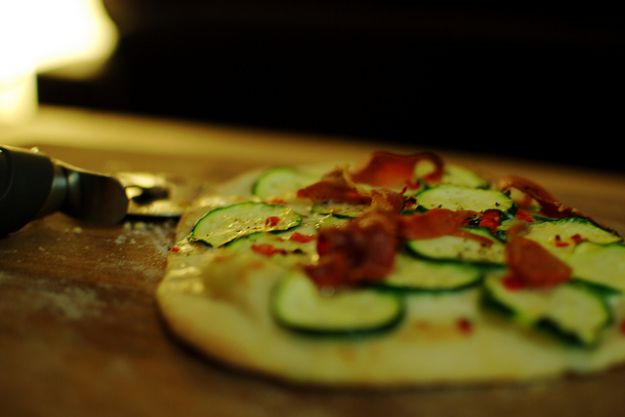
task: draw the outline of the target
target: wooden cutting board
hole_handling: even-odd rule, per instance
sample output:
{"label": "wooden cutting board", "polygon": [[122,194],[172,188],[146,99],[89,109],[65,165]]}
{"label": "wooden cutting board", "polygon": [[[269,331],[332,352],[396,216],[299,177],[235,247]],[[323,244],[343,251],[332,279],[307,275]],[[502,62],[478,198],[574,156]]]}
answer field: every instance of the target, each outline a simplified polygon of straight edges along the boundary
{"label": "wooden cutting board", "polygon": [[[220,416],[300,416],[304,417],[347,416],[430,416],[435,417],[476,416],[625,416],[625,366],[599,375],[503,386],[412,388],[385,392],[350,390],[335,390],[286,385],[221,366],[178,342],[167,330],[159,316],[152,293],[164,272],[167,250],[173,244],[174,222],[127,222],[111,228],[88,227],[59,214],[29,224],[26,228],[0,241],[0,416]],[[451,155],[452,159],[484,172],[524,174],[540,181],[565,200],[625,233],[625,178],[610,175],[536,166],[528,163]],[[49,146],[42,148],[51,155],[83,167],[98,170],[149,170],[183,175],[211,184],[261,164],[249,158],[213,156],[207,151],[203,156],[180,156]]]}

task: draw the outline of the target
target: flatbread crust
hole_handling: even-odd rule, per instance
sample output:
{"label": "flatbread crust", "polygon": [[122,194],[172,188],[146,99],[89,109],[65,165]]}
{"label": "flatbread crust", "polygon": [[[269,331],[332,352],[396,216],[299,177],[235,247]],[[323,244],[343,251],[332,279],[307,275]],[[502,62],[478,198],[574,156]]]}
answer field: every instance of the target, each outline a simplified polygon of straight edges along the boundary
{"label": "flatbread crust", "polygon": [[[252,198],[251,187],[259,172],[251,172],[226,183],[210,194],[199,198],[195,205],[182,218],[177,231],[177,250],[170,253],[165,277],[157,289],[157,300],[165,320],[176,335],[209,356],[235,367],[258,372],[291,382],[330,385],[369,386],[382,387],[408,385],[514,381],[556,376],[568,373],[584,373],[602,370],[625,360],[625,339],[616,325],[604,330],[600,346],[591,349],[572,348],[532,330],[513,325],[506,319],[483,311],[478,306],[479,289],[435,297],[407,296],[407,316],[398,328],[384,334],[356,339],[311,338],[294,333],[279,326],[269,313],[270,297],[276,285],[289,270],[273,264],[270,259],[247,251],[227,255],[198,244],[190,244],[186,239],[195,223],[209,208]],[[474,330],[469,333],[458,331],[457,317],[469,318]],[[623,303],[615,307],[617,324],[623,318]],[[327,167],[320,167],[318,172],[325,172]]]}

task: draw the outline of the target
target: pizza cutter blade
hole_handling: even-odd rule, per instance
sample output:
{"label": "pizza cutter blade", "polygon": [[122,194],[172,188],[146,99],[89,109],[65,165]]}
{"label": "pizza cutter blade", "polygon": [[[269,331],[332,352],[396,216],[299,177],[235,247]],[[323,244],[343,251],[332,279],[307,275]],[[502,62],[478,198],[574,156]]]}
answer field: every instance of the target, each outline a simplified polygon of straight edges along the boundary
{"label": "pizza cutter blade", "polygon": [[16,231],[32,220],[59,211],[84,222],[101,225],[110,225],[118,223],[128,216],[138,216],[146,218],[176,218],[180,216],[187,201],[192,199],[190,191],[183,193],[176,191],[177,184],[163,175],[146,173],[120,173],[118,177],[87,171],[48,157],[36,151],[4,146],[0,146],[0,236]]}

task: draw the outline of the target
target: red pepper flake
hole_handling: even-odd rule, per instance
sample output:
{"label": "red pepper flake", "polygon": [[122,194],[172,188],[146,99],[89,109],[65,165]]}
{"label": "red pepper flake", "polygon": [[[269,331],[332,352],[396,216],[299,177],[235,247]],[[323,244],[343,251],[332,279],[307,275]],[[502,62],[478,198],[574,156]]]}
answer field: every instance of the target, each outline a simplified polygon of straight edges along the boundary
{"label": "red pepper flake", "polygon": [[170,252],[175,253],[176,253],[180,252],[181,248],[178,246],[174,246],[170,248]]}
{"label": "red pepper flake", "polygon": [[312,235],[308,235],[302,234],[298,232],[295,232],[290,236],[289,240],[294,241],[300,243],[307,243],[312,241],[316,239],[316,236]]}
{"label": "red pepper flake", "polygon": [[253,244],[251,248],[254,252],[270,257],[271,257],[276,254],[286,255],[287,251],[283,249],[276,248],[273,246],[269,244]]}
{"label": "red pepper flake", "polygon": [[566,242],[561,239],[560,235],[556,235],[555,237],[555,241],[554,242],[556,247],[566,247],[570,246],[570,243]]}
{"label": "red pepper flake", "polygon": [[522,280],[517,277],[513,275],[509,275],[505,277],[504,277],[502,281],[503,284],[505,288],[509,291],[516,291],[521,290],[527,287],[527,286]]}
{"label": "red pepper flake", "polygon": [[625,335],[625,319],[620,322],[619,329],[621,334]]}
{"label": "red pepper flake", "polygon": [[528,212],[524,210],[519,209],[516,213],[516,215],[515,217],[519,220],[527,222],[533,222],[533,216]]}
{"label": "red pepper flake", "polygon": [[277,225],[280,221],[280,218],[276,216],[271,216],[266,218],[264,223],[266,227],[267,226],[272,227]]}
{"label": "red pepper flake", "polygon": [[500,211],[495,209],[489,209],[484,212],[481,216],[478,224],[482,227],[488,228],[494,234],[501,223],[502,216]]}
{"label": "red pepper flake", "polygon": [[573,241],[575,245],[579,245],[584,240],[582,236],[580,234],[576,234],[572,236],[571,235],[571,240]]}
{"label": "red pepper flake", "polygon": [[472,333],[474,329],[471,321],[465,318],[461,318],[456,321],[456,326],[459,331],[463,334],[467,335]]}
{"label": "red pepper flake", "polygon": [[274,198],[268,201],[270,204],[281,205],[286,205],[287,203],[287,201],[283,199],[279,198]]}

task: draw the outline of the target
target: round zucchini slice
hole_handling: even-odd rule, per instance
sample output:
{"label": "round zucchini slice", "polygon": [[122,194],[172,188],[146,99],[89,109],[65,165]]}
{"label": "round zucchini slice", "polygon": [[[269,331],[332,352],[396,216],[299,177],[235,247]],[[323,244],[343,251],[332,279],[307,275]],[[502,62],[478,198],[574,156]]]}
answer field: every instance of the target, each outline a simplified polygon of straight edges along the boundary
{"label": "round zucchini slice", "polygon": [[279,283],[272,296],[272,315],[278,324],[290,330],[304,334],[320,336],[355,336],[379,333],[390,330],[400,323],[404,315],[404,305],[400,297],[390,294],[381,292],[371,289],[363,289],[345,290],[327,295],[321,292],[307,276],[298,273],[287,276]]}
{"label": "round zucchini slice", "polygon": [[477,212],[482,212],[491,209],[496,209],[505,212],[509,210],[513,207],[513,201],[505,194],[497,190],[479,189],[464,187],[453,185],[440,185],[440,186],[428,189],[422,192],[417,195],[417,201],[418,205],[426,209],[443,208],[456,211],[465,210],[469,210]]}
{"label": "round zucchini slice", "polygon": [[479,228],[463,228],[472,233],[488,238],[492,242],[490,246],[484,245],[477,240],[454,236],[446,236],[430,239],[409,240],[406,245],[410,252],[420,257],[433,260],[442,261],[459,261],[475,263],[492,264],[503,264],[505,260],[505,245],[492,236],[487,230]]}
{"label": "round zucchini slice", "polygon": [[409,293],[435,294],[462,291],[479,285],[482,278],[482,273],[480,269],[472,265],[455,262],[436,262],[415,258],[408,255],[400,254],[396,257],[394,270],[385,280],[371,285],[377,289]]}
{"label": "round zucchini slice", "polygon": [[255,202],[245,202],[222,207],[214,208],[198,220],[192,230],[190,239],[203,242],[213,247],[218,247],[244,236],[259,232],[270,232],[287,230],[299,225],[302,220],[301,216],[288,207]]}
{"label": "round zucchini slice", "polygon": [[567,257],[573,252],[577,243],[584,241],[602,244],[609,244],[623,241],[619,235],[612,231],[604,229],[587,219],[580,217],[569,217],[555,220],[547,220],[530,224],[528,231],[525,237],[536,241],[556,255],[562,257]]}
{"label": "round zucchini slice", "polygon": [[576,345],[587,346],[594,346],[600,337],[601,331],[611,322],[611,314],[602,296],[587,286],[573,282],[563,284],[547,289],[530,289],[506,288],[505,279],[493,276],[488,276],[485,281],[485,287],[486,298],[491,305],[497,306],[499,311],[504,311],[516,322],[524,326],[529,326],[548,331],[553,336]]}
{"label": "round zucchini slice", "polygon": [[252,186],[252,193],[262,198],[266,198],[280,196],[290,193],[294,193],[299,189],[315,182],[318,178],[311,174],[299,171],[291,168],[283,167],[279,167],[266,170],[261,174]]}

